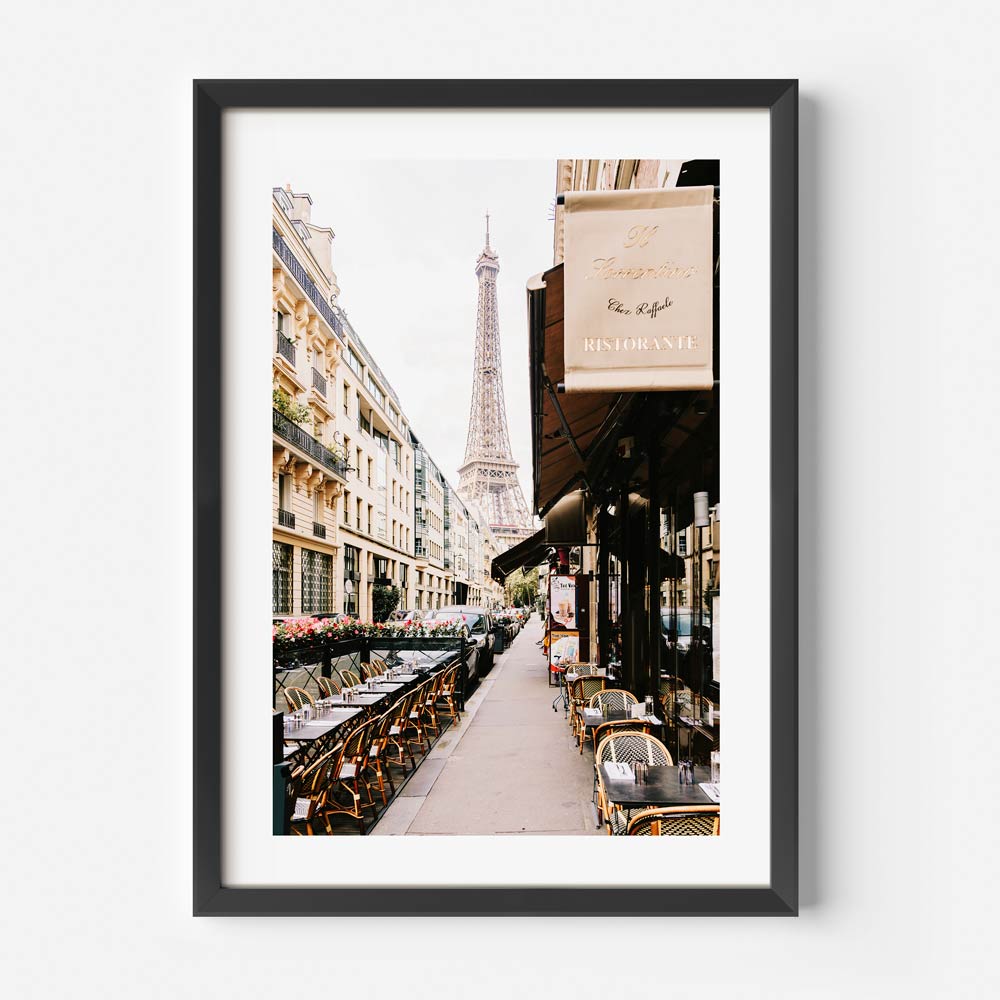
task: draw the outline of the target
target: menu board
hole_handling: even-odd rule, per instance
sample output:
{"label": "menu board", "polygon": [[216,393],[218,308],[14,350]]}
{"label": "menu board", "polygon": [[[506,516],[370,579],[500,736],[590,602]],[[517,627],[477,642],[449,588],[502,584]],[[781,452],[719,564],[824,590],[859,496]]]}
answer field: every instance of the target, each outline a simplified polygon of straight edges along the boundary
{"label": "menu board", "polygon": [[574,576],[553,576],[550,581],[550,594],[549,601],[551,628],[576,629],[576,582]]}

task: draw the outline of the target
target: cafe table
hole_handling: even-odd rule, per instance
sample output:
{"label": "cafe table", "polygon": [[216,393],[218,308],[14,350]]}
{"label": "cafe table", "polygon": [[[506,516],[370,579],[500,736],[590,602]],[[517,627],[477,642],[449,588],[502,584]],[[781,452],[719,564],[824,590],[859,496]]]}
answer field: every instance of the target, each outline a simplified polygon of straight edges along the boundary
{"label": "cafe table", "polygon": [[627,711],[611,711],[605,716],[598,710],[594,710],[588,707],[583,709],[581,717],[588,735],[592,735],[593,730],[604,723],[613,722],[632,721],[638,723],[645,723],[655,726],[663,726],[663,721],[654,715],[648,716],[633,717]]}
{"label": "cafe table", "polygon": [[323,715],[312,719],[284,735],[286,746],[291,742],[299,745],[291,754],[285,754],[286,759],[293,757],[300,763],[308,764],[320,754],[332,735],[346,723],[350,722],[362,714],[362,708],[335,707]]}
{"label": "cafe table", "polygon": [[717,800],[701,787],[702,783],[709,784],[711,779],[710,767],[694,766],[694,784],[680,784],[677,765],[649,766],[646,771],[646,781],[635,782],[634,772],[624,777],[619,775],[614,764],[601,763],[601,777],[608,803],[625,813],[627,818],[633,812],[648,808],[695,805],[701,806],[718,804]]}
{"label": "cafe table", "polygon": [[568,685],[582,676],[590,676],[607,679],[608,674],[606,669],[602,668],[591,674],[577,674],[570,666],[565,674],[565,680]]}

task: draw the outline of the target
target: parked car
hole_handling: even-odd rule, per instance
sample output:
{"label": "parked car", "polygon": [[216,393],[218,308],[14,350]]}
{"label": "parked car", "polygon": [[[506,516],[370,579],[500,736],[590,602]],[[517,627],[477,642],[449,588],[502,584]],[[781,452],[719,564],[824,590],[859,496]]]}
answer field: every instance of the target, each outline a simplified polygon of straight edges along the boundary
{"label": "parked car", "polygon": [[424,620],[425,614],[421,609],[398,609],[390,614],[389,621],[406,621],[419,622]]}
{"label": "parked car", "polygon": [[[456,620],[461,617],[469,630],[470,638],[475,645],[475,676],[484,677],[492,667],[494,642],[492,616],[484,608],[461,605],[454,605],[441,608],[429,613],[426,620],[435,622]],[[469,677],[473,676],[472,657],[470,656]]]}

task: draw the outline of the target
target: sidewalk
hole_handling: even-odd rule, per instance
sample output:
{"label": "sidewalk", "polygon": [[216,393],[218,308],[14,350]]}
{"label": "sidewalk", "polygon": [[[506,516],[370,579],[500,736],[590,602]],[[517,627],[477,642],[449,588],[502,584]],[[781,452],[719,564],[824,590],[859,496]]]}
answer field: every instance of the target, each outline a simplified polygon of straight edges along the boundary
{"label": "sidewalk", "polygon": [[536,643],[544,630],[535,616],[505,653],[496,657],[494,668],[467,703],[467,711],[459,725],[446,732],[373,830],[371,835],[463,835],[486,834],[598,835],[592,802],[593,766],[590,755],[578,755],[560,705],[556,713],[550,708],[557,689],[547,687],[545,661]]}

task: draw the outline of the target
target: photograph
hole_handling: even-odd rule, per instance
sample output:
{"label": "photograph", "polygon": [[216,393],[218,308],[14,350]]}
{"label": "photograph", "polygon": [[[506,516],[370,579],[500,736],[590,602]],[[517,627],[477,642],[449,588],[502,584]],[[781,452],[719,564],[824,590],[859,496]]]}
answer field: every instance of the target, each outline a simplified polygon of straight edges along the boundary
{"label": "photograph", "polygon": [[726,352],[719,321],[720,160],[679,155],[657,159],[298,159],[290,148],[283,172],[259,198],[269,199],[272,228],[271,313],[250,336],[272,379],[271,504],[272,834],[279,836],[724,836],[721,799],[721,634],[720,359]]}

